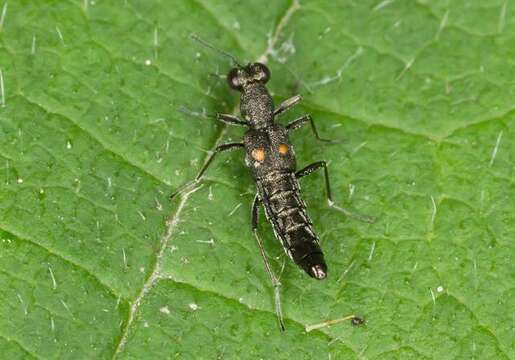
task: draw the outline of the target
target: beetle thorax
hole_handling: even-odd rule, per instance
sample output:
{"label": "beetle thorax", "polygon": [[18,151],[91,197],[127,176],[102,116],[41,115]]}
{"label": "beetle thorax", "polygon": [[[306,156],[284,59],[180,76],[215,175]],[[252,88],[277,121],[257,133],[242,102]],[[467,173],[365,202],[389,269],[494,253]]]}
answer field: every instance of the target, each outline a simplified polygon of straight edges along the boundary
{"label": "beetle thorax", "polygon": [[273,122],[273,117],[274,107],[271,95],[269,93],[264,84],[258,83],[251,83],[244,87],[241,95],[240,106],[240,110],[242,115],[252,128],[259,129],[271,125]]}

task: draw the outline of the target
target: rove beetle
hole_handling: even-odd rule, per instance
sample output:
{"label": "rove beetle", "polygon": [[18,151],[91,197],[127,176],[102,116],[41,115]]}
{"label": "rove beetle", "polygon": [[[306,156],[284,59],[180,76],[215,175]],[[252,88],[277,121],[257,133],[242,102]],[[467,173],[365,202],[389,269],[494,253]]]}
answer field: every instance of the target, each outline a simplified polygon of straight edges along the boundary
{"label": "rove beetle", "polygon": [[332,142],[336,141],[320,138],[311,115],[303,115],[284,126],[275,122],[275,118],[300,102],[301,95],[293,96],[274,108],[273,100],[265,85],[270,80],[270,72],[265,64],[257,62],[249,63],[243,67],[232,55],[209,44],[195,35],[191,35],[194,40],[230,58],[237,65],[228,72],[227,79],[229,86],[241,93],[240,110],[242,118],[229,114],[217,113],[211,117],[226,124],[244,126],[248,128],[243,141],[221,144],[216,147],[194,180],[179,187],[170,197],[173,198],[194,183],[198,183],[216,155],[225,151],[237,149],[245,149],[245,163],[256,183],[257,190],[251,210],[251,227],[258,244],[268,274],[274,287],[276,314],[282,331],[284,326],[279,293],[280,282],[273,272],[258,231],[259,206],[263,205],[267,220],[271,223],[275,236],[281,243],[287,255],[310,276],[319,280],[326,279],[328,270],[318,238],[306,210],[306,206],[301,197],[298,179],[322,168],[324,172],[327,201],[329,206],[349,216],[367,222],[374,222],[369,217],[352,213],[333,203],[326,161],[317,161],[297,171],[294,150],[287,137],[290,133],[309,122],[314,135],[318,141]]}

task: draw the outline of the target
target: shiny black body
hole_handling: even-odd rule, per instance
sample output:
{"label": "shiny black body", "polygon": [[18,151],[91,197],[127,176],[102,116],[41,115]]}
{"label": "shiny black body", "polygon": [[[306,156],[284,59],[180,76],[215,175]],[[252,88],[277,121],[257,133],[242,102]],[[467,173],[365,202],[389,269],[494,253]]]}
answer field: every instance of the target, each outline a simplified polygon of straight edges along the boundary
{"label": "shiny black body", "polygon": [[[274,122],[274,107],[272,99],[263,82],[257,81],[247,83],[241,87],[241,94],[240,106],[242,115],[247,122],[250,129],[245,133],[244,142],[246,153],[245,162],[256,182],[259,202],[264,206],[266,216],[273,228],[275,235],[281,242],[286,252],[296,264],[311,276],[320,279],[325,278],[327,273],[326,263],[311,221],[306,211],[306,207],[300,195],[300,188],[296,174],[296,161],[293,148],[288,139],[288,129],[284,126]],[[264,158],[260,161],[252,156],[256,149],[264,149]],[[280,146],[287,151],[280,152]]]}

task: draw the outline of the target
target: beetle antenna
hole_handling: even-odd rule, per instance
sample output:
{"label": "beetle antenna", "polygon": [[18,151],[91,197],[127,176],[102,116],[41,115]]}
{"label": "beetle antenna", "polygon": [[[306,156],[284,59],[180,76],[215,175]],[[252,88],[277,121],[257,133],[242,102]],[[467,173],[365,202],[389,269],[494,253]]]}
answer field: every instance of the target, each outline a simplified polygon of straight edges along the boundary
{"label": "beetle antenna", "polygon": [[243,67],[238,61],[235,56],[227,52],[212,45],[201,38],[196,34],[192,33],[190,36],[192,40],[196,41],[202,45],[215,51],[222,55],[223,55],[231,59],[237,66],[241,68]]}

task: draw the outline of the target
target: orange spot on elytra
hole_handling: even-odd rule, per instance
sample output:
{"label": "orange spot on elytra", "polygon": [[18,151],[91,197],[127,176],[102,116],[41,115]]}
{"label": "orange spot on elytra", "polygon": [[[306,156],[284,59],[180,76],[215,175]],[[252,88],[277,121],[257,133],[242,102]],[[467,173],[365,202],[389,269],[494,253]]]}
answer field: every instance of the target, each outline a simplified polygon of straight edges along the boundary
{"label": "orange spot on elytra", "polygon": [[265,152],[264,148],[257,148],[252,151],[251,156],[256,160],[260,162],[264,161],[265,157]]}
{"label": "orange spot on elytra", "polygon": [[280,144],[278,148],[279,152],[282,154],[287,154],[289,150],[287,145],[285,144]]}

